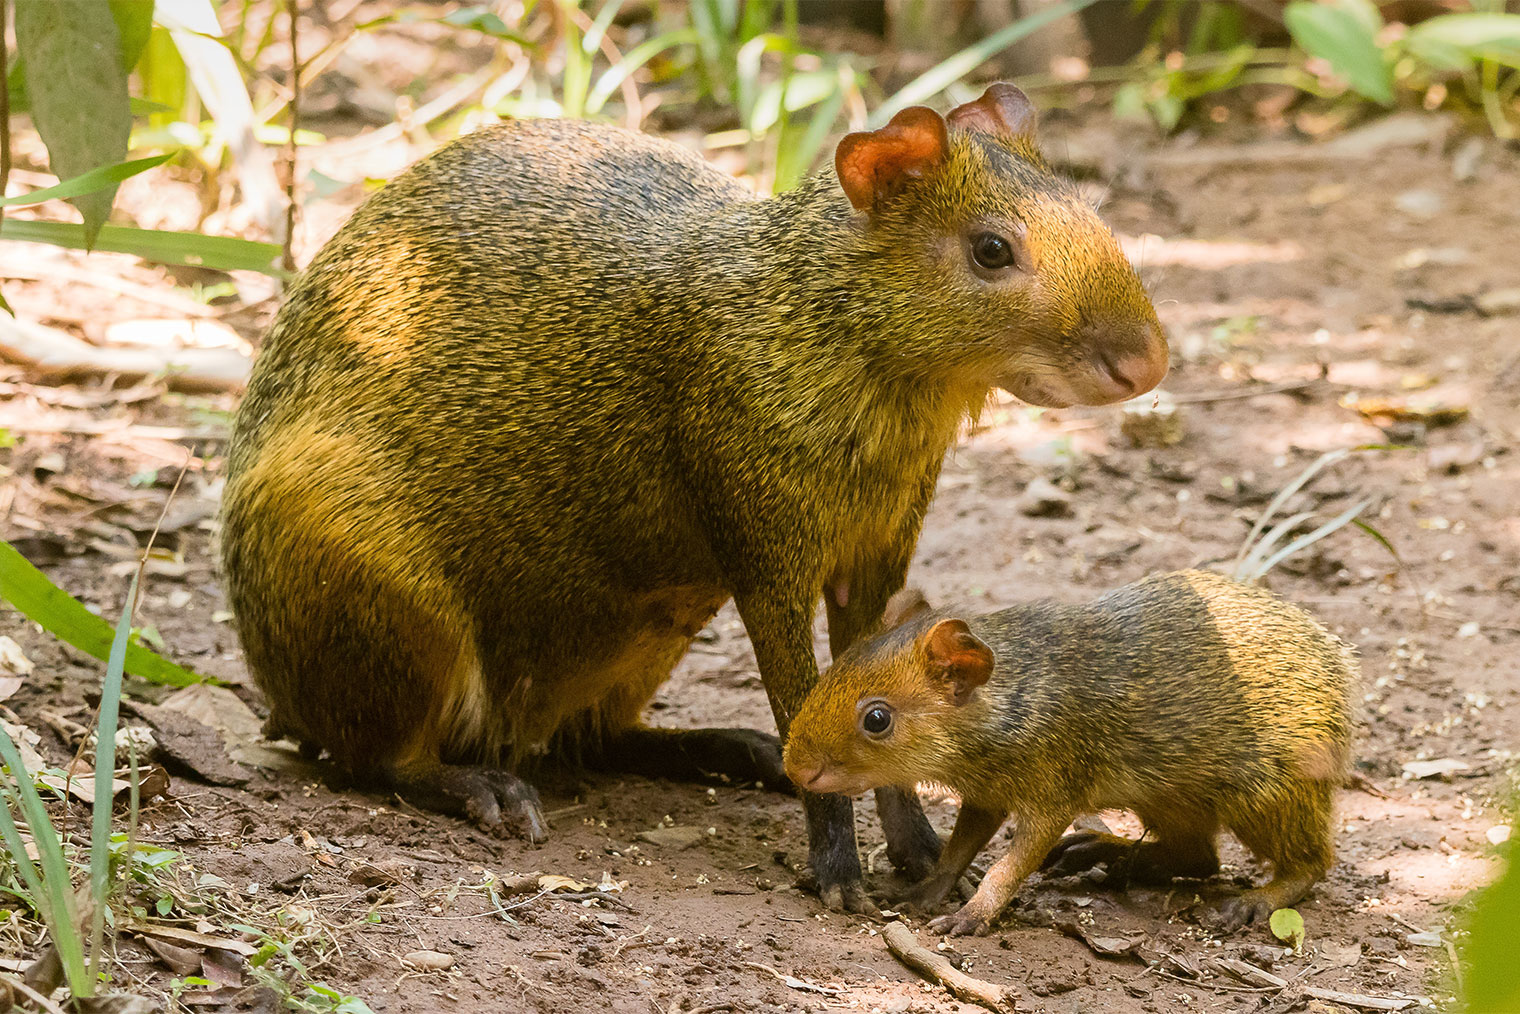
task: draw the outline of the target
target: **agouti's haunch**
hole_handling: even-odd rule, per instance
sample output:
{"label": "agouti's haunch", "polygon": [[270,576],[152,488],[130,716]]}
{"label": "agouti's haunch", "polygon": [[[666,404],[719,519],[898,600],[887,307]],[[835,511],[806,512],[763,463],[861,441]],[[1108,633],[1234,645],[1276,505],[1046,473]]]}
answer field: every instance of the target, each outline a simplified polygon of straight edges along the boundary
{"label": "agouti's haunch", "polygon": [[[525,757],[569,745],[590,762],[682,778],[724,773],[785,786],[776,738],[745,730],[662,731],[642,725],[639,714],[705,623],[731,595],[738,601],[782,735],[817,677],[810,630],[817,599],[827,592],[831,644],[837,652],[874,624],[903,580],[946,448],[995,385],[1040,405],[1114,402],[1150,389],[1166,373],[1166,341],[1137,275],[1091,207],[1040,160],[1027,98],[1002,84],[944,117],[922,106],[901,110],[885,128],[844,137],[833,169],[765,201],[676,145],[602,124],[526,121],[475,132],[431,155],[369,199],[299,278],[266,341],[236,422],[224,499],[222,562],[246,658],[270,704],[269,731],[326,751],[349,774],[425,805],[539,838],[545,831],[535,792],[515,772]],[[849,800],[805,795],[814,865],[827,904],[865,908]],[[915,800],[893,789],[880,799],[894,862],[927,870],[939,845]]]}
{"label": "agouti's haunch", "polygon": [[849,649],[825,673],[793,721],[785,755],[787,772],[806,791],[856,794],[872,787],[939,783],[961,795],[962,809],[935,871],[903,900],[925,909],[939,904],[1011,813],[1015,824],[1012,850],[991,868],[970,902],[929,924],[936,932],[984,933],[1027,876],[1041,865],[1074,817],[1106,808],[1125,808],[1139,815],[1150,839],[1137,844],[1116,836],[1073,834],[1060,861],[1125,861],[1140,880],[1209,876],[1219,868],[1214,839],[1225,828],[1274,868],[1272,881],[1224,902],[1220,922],[1231,929],[1297,901],[1330,867],[1333,856],[1332,800],[1347,763],[1354,662],[1348,649],[1304,611],[1263,590],[1198,570],[1151,577],[1079,606],[1040,601],[967,620],[920,610],[889,631]]}

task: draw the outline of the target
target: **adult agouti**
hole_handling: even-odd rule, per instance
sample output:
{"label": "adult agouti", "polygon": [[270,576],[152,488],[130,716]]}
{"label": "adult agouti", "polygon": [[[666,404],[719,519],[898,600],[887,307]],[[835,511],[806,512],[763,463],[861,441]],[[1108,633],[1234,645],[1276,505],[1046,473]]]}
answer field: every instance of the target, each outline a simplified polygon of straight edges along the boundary
{"label": "adult agouti", "polygon": [[1112,835],[1073,834],[1059,862],[1121,861],[1141,881],[1208,876],[1219,870],[1214,838],[1225,827],[1274,868],[1272,881],[1223,902],[1218,922],[1232,929],[1297,901],[1329,869],[1333,858],[1332,798],[1347,765],[1354,662],[1349,649],[1305,612],[1266,591],[1199,570],[1149,577],[1079,606],[1039,601],[968,620],[919,609],[890,631],[856,645],[835,660],[793,719],[785,755],[787,772],[806,791],[855,794],[874,787],[939,783],[959,792],[963,805],[935,872],[902,900],[925,909],[939,904],[1011,813],[1015,822],[1012,850],[991,868],[973,897],[960,910],[929,923],[936,932],[983,934],[1026,877],[1041,865],[1074,817],[1105,808],[1126,808],[1141,817],[1149,840],[1137,843]]}
{"label": "adult agouti", "polygon": [[[838,144],[835,169],[764,201],[679,146],[602,124],[525,121],[479,131],[442,148],[369,198],[299,278],[267,338],[236,421],[224,498],[223,560],[231,605],[250,667],[270,703],[269,731],[326,751],[349,774],[429,806],[539,838],[545,831],[535,792],[515,772],[524,757],[569,746],[594,763],[674,776],[733,775],[787,787],[776,738],[748,730],[652,730],[639,714],[706,622],[730,596],[737,599],[781,733],[817,678],[811,625],[826,589],[831,643],[837,652],[874,624],[904,577],[946,448],[996,384],[1037,405],[1104,404],[1148,390],[1166,373],[1166,341],[1139,279],[1094,210],[1039,159],[1025,95],[1001,84],[944,117],[918,106]],[[849,800],[806,796],[812,860],[828,904],[865,908]],[[908,868],[930,868],[939,845],[915,800],[895,790],[882,796],[892,858]]]}

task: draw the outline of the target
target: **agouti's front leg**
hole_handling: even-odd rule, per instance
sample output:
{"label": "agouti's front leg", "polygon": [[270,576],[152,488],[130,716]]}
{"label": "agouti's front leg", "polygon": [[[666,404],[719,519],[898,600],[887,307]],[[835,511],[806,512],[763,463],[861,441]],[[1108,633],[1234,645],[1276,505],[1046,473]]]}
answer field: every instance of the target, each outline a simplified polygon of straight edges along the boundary
{"label": "agouti's front leg", "polygon": [[[817,666],[812,647],[812,612],[817,600],[804,595],[787,599],[774,593],[736,596],[736,601],[756,654],[759,671],[784,744],[791,721],[817,680]],[[856,842],[852,801],[846,796],[801,792],[809,836],[809,860],[824,905],[829,909],[875,915],[878,910],[865,893]]]}
{"label": "agouti's front leg", "polygon": [[[836,574],[825,592],[831,655],[836,659],[859,638],[876,628],[892,595],[903,587],[928,494],[922,495],[897,541],[873,562],[856,566],[851,572]],[[898,871],[913,881],[932,876],[941,854],[941,841],[922,810],[917,794],[910,788],[887,786],[876,790],[875,796],[890,861]],[[932,494],[932,478],[926,486]]]}
{"label": "agouti's front leg", "polygon": [[1062,811],[1058,816],[1043,815],[1019,818],[1017,832],[1012,849],[988,871],[971,900],[955,913],[934,919],[928,925],[932,932],[948,935],[983,935],[987,933],[994,919],[1014,896],[1018,888],[1031,873],[1038,869],[1045,856],[1060,838],[1061,833],[1076,814]]}
{"label": "agouti's front leg", "polygon": [[933,873],[898,899],[899,904],[927,912],[938,906],[950,892],[978,854],[1002,825],[1008,814],[1007,810],[981,808],[965,802],[961,808],[949,841],[945,846]]}

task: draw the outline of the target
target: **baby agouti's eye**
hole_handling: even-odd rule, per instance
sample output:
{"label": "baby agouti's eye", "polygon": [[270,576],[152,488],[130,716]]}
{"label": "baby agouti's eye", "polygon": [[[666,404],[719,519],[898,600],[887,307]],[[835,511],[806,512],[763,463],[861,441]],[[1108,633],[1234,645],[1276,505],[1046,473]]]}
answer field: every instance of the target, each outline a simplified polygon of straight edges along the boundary
{"label": "baby agouti's eye", "polygon": [[971,253],[977,264],[985,270],[998,270],[1014,265],[1016,260],[1014,245],[1009,239],[992,232],[980,232],[971,237]]}
{"label": "baby agouti's eye", "polygon": [[860,725],[863,732],[870,736],[879,738],[886,735],[890,730],[892,726],[893,717],[891,708],[883,702],[878,701],[870,703],[861,710]]}

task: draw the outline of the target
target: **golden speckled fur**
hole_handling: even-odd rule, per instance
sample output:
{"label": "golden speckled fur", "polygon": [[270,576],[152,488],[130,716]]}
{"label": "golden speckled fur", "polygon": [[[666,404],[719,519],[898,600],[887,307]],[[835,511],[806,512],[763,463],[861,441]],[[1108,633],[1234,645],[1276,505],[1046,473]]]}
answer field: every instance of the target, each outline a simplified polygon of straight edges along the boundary
{"label": "golden speckled fur", "polygon": [[[1150,861],[1179,871],[1210,873],[1216,830],[1227,828],[1275,868],[1273,881],[1227,913],[1239,922],[1296,899],[1329,868],[1333,853],[1331,800],[1347,766],[1355,663],[1349,649],[1305,612],[1258,587],[1245,586],[1208,572],[1186,571],[1148,578],[1078,606],[1041,601],[962,621],[926,610],[847,652],[825,673],[794,721],[786,750],[787,772],[819,791],[859,792],[880,785],[944,784],[960,794],[967,810],[999,825],[1011,813],[1018,829],[1011,867],[983,884],[965,917],[944,923],[954,931],[981,931],[1074,817],[1106,808],[1132,809],[1156,839]],[[918,900],[936,902],[983,844],[952,857],[953,838],[942,868]],[[869,735],[862,716],[877,701],[890,710],[892,723],[886,736]],[[969,672],[969,696],[956,700],[952,677]],[[986,669],[975,665],[977,644],[988,650]]]}
{"label": "golden speckled fur", "polygon": [[[826,587],[836,649],[876,622],[888,596],[901,585],[946,448],[995,383],[1033,399],[1101,402],[1121,396],[1094,379],[1106,361],[1145,362],[1148,386],[1165,371],[1166,343],[1140,282],[1096,213],[1040,160],[1029,134],[955,128],[920,108],[918,124],[939,124],[939,161],[908,175],[870,211],[855,208],[830,171],[764,201],[677,145],[604,125],[524,121],[486,129],[444,147],[386,186],[357,211],[295,284],[262,350],[236,421],[224,501],[222,555],[231,605],[250,666],[272,709],[270,729],[327,749],[338,764],[365,780],[422,785],[442,765],[504,765],[575,739],[593,748],[638,727],[638,714],[704,624],[731,595],[739,602],[782,731],[817,677],[810,636],[814,607]],[[967,270],[966,234],[990,221],[1025,229],[1028,269],[988,282]],[[845,802],[831,810],[842,876],[859,876]],[[896,142],[890,131],[854,136],[867,156]]]}

